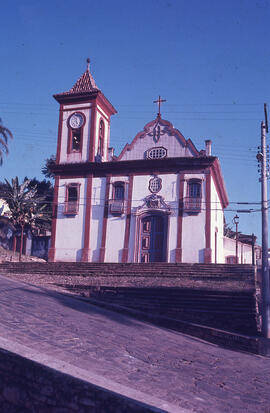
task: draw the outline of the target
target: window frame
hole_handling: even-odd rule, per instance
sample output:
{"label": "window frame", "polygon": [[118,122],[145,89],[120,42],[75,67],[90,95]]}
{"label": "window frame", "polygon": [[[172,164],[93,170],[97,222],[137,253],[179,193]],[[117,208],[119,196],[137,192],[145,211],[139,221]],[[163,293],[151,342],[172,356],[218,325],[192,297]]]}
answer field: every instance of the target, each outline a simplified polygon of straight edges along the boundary
{"label": "window frame", "polygon": [[[187,181],[186,197],[184,199],[184,212],[191,214],[197,214],[201,212],[202,196],[202,179],[198,178],[192,178]],[[201,186],[200,187],[200,194],[198,195],[194,195],[195,191],[193,192],[191,189],[192,185],[195,185],[193,184]]]}
{"label": "window frame", "polygon": [[[126,201],[126,183],[123,181],[117,181],[112,183],[112,196],[110,200],[109,201],[110,210],[110,214],[115,216],[119,216],[123,215],[125,211]],[[117,185],[122,187],[123,194],[123,198],[116,198],[116,189]]]}
{"label": "window frame", "polygon": [[[66,186],[65,191],[65,197],[64,214],[67,215],[77,215],[79,211],[80,190],[80,183],[71,183],[64,185]],[[68,198],[70,197],[69,190],[71,188],[76,188],[77,192],[77,198],[75,201]],[[72,209],[72,204],[74,204],[74,206]]]}
{"label": "window frame", "polygon": [[[113,183],[112,199],[115,201],[124,201],[125,199],[125,186],[126,186],[125,182],[121,181],[117,181]],[[121,187],[123,192],[123,197],[121,198],[116,198],[116,189],[117,187]]]}
{"label": "window frame", "polygon": [[[201,200],[202,196],[202,179],[192,178],[188,181],[187,186],[187,196],[190,198],[194,198],[198,199],[199,197]],[[197,195],[191,195],[191,189],[192,185],[196,185],[200,188],[200,192],[199,196]]]}
{"label": "window frame", "polygon": [[104,155],[104,151],[105,135],[105,123],[103,119],[104,118],[100,118],[99,122],[98,135],[98,142],[97,155],[101,156],[101,159]]}
{"label": "window frame", "polygon": [[[85,117],[84,113],[77,111],[71,114],[68,118],[67,122],[68,132],[68,137],[67,152],[68,154],[73,153],[82,153],[83,135],[84,129],[86,121],[86,117]],[[78,128],[72,128],[69,123],[70,119],[74,114],[79,114],[83,119],[83,124]],[[75,135],[76,135],[79,134],[80,141],[79,142],[79,149],[73,149],[73,140]]]}
{"label": "window frame", "polygon": [[[149,149],[146,151],[146,155],[147,159],[153,160],[158,159],[162,159],[167,158],[167,149],[165,147],[161,146],[157,147],[153,147]],[[149,154],[154,151],[161,151],[165,154],[162,156],[156,156],[154,157]]]}

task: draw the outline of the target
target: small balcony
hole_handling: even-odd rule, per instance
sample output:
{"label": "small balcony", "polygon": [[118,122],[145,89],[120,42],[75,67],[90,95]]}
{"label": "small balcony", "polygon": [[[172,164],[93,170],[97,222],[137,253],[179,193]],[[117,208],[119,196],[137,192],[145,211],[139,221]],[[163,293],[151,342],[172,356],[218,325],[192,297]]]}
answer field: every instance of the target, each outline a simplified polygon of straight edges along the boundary
{"label": "small balcony", "polygon": [[201,197],[185,197],[183,201],[183,211],[186,213],[193,214],[197,214],[201,212],[201,204],[202,202]]}
{"label": "small balcony", "polygon": [[125,213],[126,205],[126,201],[124,200],[116,200],[112,199],[108,201],[109,210],[110,214],[116,216],[120,216],[124,214]]}
{"label": "small balcony", "polygon": [[66,201],[64,205],[64,214],[67,215],[74,215],[78,214],[79,204],[78,200],[74,201]]}

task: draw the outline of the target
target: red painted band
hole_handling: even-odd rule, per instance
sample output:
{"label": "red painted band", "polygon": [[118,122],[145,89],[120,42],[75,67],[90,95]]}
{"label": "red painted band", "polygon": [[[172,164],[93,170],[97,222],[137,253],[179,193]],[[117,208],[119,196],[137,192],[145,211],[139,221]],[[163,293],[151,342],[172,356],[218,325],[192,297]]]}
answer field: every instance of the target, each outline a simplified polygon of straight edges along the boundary
{"label": "red painted band", "polygon": [[111,177],[109,174],[106,178],[106,186],[105,195],[104,212],[102,228],[102,235],[100,252],[99,257],[99,262],[104,262],[105,257],[106,239],[107,231],[108,211],[109,192],[110,190],[110,181]]}
{"label": "red painted band", "polygon": [[92,182],[93,178],[90,174],[87,178],[86,200],[85,211],[84,233],[84,237],[82,255],[81,260],[85,262],[89,261],[90,239],[91,212],[92,196]]}
{"label": "red painted band", "polygon": [[59,187],[59,176],[55,176],[54,194],[53,205],[53,212],[51,236],[51,245],[48,254],[48,261],[53,262],[55,261],[55,251],[56,233],[57,215],[57,211]]}
{"label": "red painted band", "polygon": [[179,199],[178,204],[178,209],[177,230],[177,245],[176,249],[175,262],[177,263],[181,263],[182,261],[182,236],[183,216],[183,208],[184,188],[184,173],[183,175],[182,173],[178,175]]}
{"label": "red painted band", "polygon": [[59,116],[58,133],[57,147],[56,158],[56,164],[59,164],[60,160],[61,151],[62,141],[62,133],[63,115],[62,105],[61,103],[59,110]]}
{"label": "red painted band", "polygon": [[126,222],[125,229],[124,242],[124,246],[122,254],[122,262],[127,264],[128,260],[128,251],[130,235],[131,215],[131,205],[132,201],[133,185],[133,175],[130,175],[129,177],[128,190],[127,209]]}

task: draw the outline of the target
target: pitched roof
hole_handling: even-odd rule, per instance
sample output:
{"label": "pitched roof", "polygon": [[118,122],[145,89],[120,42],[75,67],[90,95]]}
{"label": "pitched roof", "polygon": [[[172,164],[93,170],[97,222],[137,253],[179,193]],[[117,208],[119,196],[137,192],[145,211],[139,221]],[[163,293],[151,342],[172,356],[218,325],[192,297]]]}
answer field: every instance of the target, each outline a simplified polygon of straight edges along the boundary
{"label": "pitched roof", "polygon": [[99,90],[92,75],[91,74],[88,66],[86,70],[73,86],[67,93],[73,93],[88,92],[95,91]]}
{"label": "pitched roof", "polygon": [[86,70],[76,82],[72,88],[68,91],[56,95],[54,96],[68,95],[84,93],[95,92],[100,91],[100,89],[98,88],[92,75],[90,72],[90,59],[87,59],[87,68]]}

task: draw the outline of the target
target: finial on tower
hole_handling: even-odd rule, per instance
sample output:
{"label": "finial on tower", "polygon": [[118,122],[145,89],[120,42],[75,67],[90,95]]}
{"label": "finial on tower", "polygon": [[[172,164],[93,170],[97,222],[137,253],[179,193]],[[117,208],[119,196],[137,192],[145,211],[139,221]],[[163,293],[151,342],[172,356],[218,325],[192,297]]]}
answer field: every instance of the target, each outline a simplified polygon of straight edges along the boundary
{"label": "finial on tower", "polygon": [[90,59],[88,56],[87,61],[87,69],[89,72],[90,68]]}

